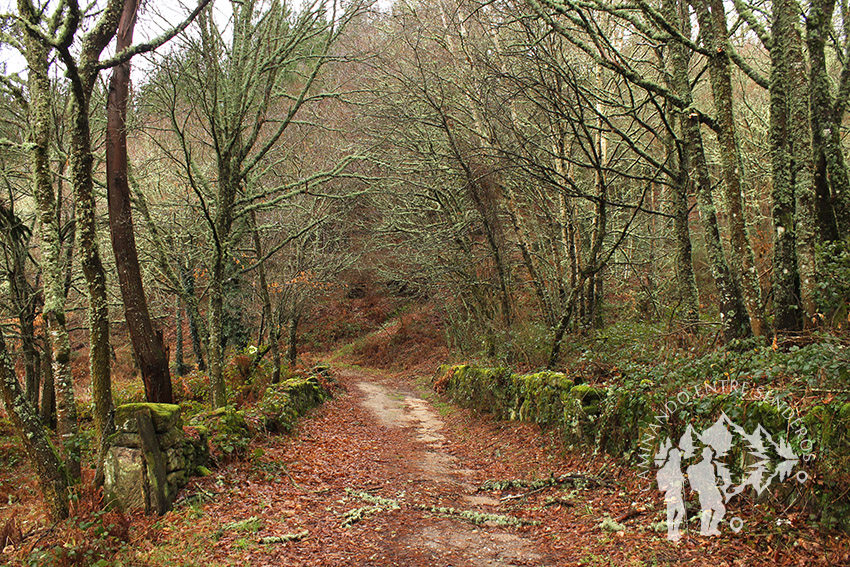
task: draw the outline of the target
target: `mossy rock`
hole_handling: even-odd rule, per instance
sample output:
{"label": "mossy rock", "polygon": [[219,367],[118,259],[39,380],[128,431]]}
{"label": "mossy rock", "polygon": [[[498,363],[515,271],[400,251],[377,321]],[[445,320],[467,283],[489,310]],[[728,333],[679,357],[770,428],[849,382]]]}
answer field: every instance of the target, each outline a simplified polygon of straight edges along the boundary
{"label": "mossy rock", "polygon": [[562,373],[546,371],[536,373],[512,376],[514,391],[514,399],[510,417],[522,421],[528,421],[551,426],[557,425],[561,419],[569,391],[573,386],[573,382]]}
{"label": "mossy rock", "polygon": [[146,411],[150,414],[156,433],[164,433],[173,427],[182,428],[181,415],[181,409],[179,405],[158,403],[131,403],[118,406],[115,411],[115,423],[116,429],[128,432],[137,432],[137,427],[135,420],[135,416],[138,411]]}
{"label": "mossy rock", "polygon": [[606,390],[601,388],[597,388],[584,384],[571,387],[570,396],[579,402],[582,408],[587,415],[595,415],[599,413],[599,402],[606,396]]}
{"label": "mossy rock", "polygon": [[509,418],[513,404],[514,398],[513,386],[511,378],[512,374],[509,369],[500,367],[492,368],[481,368],[468,365],[458,365],[451,368],[448,373],[449,377],[445,387],[455,401],[461,404],[482,411],[490,412],[501,418]]}
{"label": "mossy rock", "polygon": [[315,376],[303,378],[291,378],[277,384],[270,385],[257,405],[256,410],[265,428],[271,431],[290,431],[294,426],[298,417],[320,404],[329,397],[329,393],[323,388]]}
{"label": "mossy rock", "polygon": [[226,406],[210,412],[194,416],[190,425],[200,432],[205,429],[209,432],[211,444],[226,456],[239,455],[243,453],[252,437],[252,433],[246,420],[244,411],[237,410],[232,406]]}

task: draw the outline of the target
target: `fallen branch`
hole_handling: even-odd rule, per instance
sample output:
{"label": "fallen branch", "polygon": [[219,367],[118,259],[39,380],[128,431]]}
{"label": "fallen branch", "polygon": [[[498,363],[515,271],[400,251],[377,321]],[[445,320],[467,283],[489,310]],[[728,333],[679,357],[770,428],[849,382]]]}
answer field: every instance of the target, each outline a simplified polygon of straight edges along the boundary
{"label": "fallen branch", "polygon": [[509,494],[500,498],[500,501],[504,502],[513,500],[518,499],[522,499],[527,497],[531,495],[542,491],[550,487],[550,485],[546,485],[527,492],[520,494]]}
{"label": "fallen branch", "polygon": [[[590,488],[598,486],[602,484],[600,480],[596,477],[580,474],[566,474],[556,477],[553,475],[547,479],[543,479],[531,481],[521,479],[499,480],[486,480],[477,490],[478,492],[489,491],[503,491],[511,489],[528,489],[527,495],[540,491],[546,488],[568,484],[585,488]],[[515,498],[524,496],[514,496]]]}
{"label": "fallen branch", "polygon": [[298,541],[302,540],[309,535],[309,531],[305,529],[301,531],[285,534],[278,536],[270,536],[259,538],[259,544],[277,544]]}
{"label": "fallen branch", "polygon": [[399,501],[375,496],[363,491],[355,491],[346,487],[346,492],[350,495],[370,503],[373,505],[354,509],[348,511],[343,514],[342,528],[346,528],[377,512],[401,509]]}
{"label": "fallen branch", "polygon": [[493,523],[502,526],[539,525],[541,522],[534,520],[527,520],[511,516],[478,512],[467,510],[462,510],[451,508],[421,505],[416,505],[415,508],[434,513],[457,518],[467,521],[476,525],[482,525],[488,523]]}

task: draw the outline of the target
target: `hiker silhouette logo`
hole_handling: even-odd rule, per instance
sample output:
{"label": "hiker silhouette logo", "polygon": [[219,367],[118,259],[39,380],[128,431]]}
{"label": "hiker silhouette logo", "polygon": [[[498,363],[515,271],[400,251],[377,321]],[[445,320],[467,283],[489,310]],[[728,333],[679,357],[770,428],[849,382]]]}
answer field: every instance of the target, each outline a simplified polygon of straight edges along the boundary
{"label": "hiker silhouette logo", "polygon": [[[775,481],[781,482],[790,478],[793,471],[800,463],[800,458],[784,439],[775,440],[760,424],[750,433],[723,414],[709,427],[698,434],[689,424],[676,444],[668,437],[663,441],[654,457],[658,489],[663,493],[667,511],[667,538],[672,541],[680,540],[683,525],[687,527],[686,484],[698,498],[700,509],[700,534],[706,536],[721,534],[719,526],[727,512],[727,504],[749,486],[759,495]],[[735,447],[742,450],[736,452],[743,466],[734,474],[726,461]],[[741,518],[735,517],[728,522],[731,529],[737,533],[745,524]],[[793,477],[801,484],[809,478],[805,471],[800,470]]]}

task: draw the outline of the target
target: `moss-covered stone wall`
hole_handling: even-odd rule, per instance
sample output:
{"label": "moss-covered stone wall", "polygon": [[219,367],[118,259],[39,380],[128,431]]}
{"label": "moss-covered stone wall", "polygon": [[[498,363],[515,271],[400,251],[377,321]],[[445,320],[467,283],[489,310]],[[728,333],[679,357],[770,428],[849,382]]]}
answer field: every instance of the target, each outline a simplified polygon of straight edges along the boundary
{"label": "moss-covered stone wall", "polygon": [[[750,434],[761,426],[772,439],[783,439],[800,459],[798,469],[810,478],[803,488],[789,486],[784,497],[801,501],[826,524],[850,528],[850,403],[833,399],[826,403],[815,403],[799,410],[800,404],[787,393],[758,389],[704,382],[669,393],[645,379],[639,383],[606,387],[575,383],[565,374],[548,371],[530,374],[517,374],[506,368],[486,368],[467,365],[442,366],[435,375],[435,389],[444,392],[460,405],[493,414],[499,418],[532,422],[559,431],[566,445],[588,451],[603,451],[621,457],[637,467],[651,468],[654,454],[668,436],[676,440],[689,426],[698,429],[709,425],[723,414]],[[742,449],[736,454],[734,447],[728,459],[742,470],[751,464]]]}

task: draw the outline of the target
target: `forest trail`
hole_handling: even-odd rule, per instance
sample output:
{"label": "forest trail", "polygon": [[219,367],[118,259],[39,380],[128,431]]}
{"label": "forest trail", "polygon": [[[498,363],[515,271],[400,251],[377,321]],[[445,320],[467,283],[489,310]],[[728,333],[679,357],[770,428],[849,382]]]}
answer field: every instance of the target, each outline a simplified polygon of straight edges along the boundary
{"label": "forest trail", "polygon": [[[213,476],[198,481],[188,498],[155,526],[160,531],[140,556],[157,565],[342,566],[470,567],[600,565],[775,565],[784,563],[757,551],[742,538],[686,538],[676,547],[647,526],[663,517],[653,490],[641,494],[630,471],[617,467],[613,461],[560,453],[555,443],[535,426],[498,421],[441,403],[425,384],[358,369],[334,369],[340,386],[334,398],[303,420],[294,436],[271,436],[257,440],[248,448],[250,458],[221,467]],[[589,482],[531,490],[524,488],[485,491],[480,488],[487,479],[538,479],[573,473]],[[820,548],[801,548],[813,561],[805,564],[832,564]],[[599,526],[604,518],[620,519],[625,531],[608,531]],[[295,542],[269,539],[299,533]]]}

